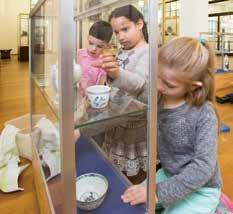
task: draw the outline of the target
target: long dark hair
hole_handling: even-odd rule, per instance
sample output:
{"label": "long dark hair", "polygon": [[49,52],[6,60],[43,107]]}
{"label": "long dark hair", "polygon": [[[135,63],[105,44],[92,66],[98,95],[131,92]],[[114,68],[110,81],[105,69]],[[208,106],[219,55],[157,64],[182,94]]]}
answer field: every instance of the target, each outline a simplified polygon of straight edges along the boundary
{"label": "long dark hair", "polygon": [[136,23],[141,19],[143,22],[143,26],[142,30],[145,41],[148,42],[148,34],[147,25],[144,20],[144,18],[141,12],[138,11],[134,6],[130,5],[125,5],[127,6],[120,7],[113,10],[109,17],[109,23],[113,17],[114,18],[121,17],[121,16],[125,17],[131,21],[135,23]]}

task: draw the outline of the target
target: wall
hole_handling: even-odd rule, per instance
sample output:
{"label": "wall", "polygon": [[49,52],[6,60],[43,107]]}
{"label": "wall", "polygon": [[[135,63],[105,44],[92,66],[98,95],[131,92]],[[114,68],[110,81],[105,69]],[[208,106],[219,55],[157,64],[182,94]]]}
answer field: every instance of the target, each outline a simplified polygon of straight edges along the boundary
{"label": "wall", "polygon": [[0,49],[13,49],[11,53],[16,54],[18,50],[18,36],[19,24],[18,17],[19,13],[29,13],[30,9],[30,0],[0,0]]}
{"label": "wall", "polygon": [[180,0],[180,36],[186,36],[197,37],[199,36],[199,32],[208,32],[208,0]]}

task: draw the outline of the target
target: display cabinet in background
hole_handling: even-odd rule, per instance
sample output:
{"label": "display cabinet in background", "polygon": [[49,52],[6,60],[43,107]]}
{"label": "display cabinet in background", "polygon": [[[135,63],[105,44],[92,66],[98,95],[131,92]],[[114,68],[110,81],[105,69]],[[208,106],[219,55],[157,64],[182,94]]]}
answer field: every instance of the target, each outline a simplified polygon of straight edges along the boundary
{"label": "display cabinet in background", "polygon": [[165,43],[178,36],[179,34],[179,19],[180,1],[178,0],[160,0],[159,7],[159,12],[158,10],[160,33],[160,45]]}
{"label": "display cabinet in background", "polygon": [[[157,34],[157,19],[154,15],[157,8],[157,1],[120,1],[116,0],[100,1],[87,0],[74,2],[70,0],[40,0],[30,13],[30,45],[31,49],[30,58],[31,93],[31,124],[34,153],[34,167],[38,168],[38,173],[36,185],[38,190],[40,207],[47,213],[88,213],[77,203],[77,197],[83,186],[77,183],[81,176],[88,173],[103,175],[108,182],[108,190],[101,206],[91,212],[94,213],[150,213],[154,213],[155,207],[155,192],[156,136],[155,128],[157,107],[156,102],[155,74],[157,63],[157,44],[155,39]],[[101,20],[107,21],[111,11],[118,7],[130,4],[134,5],[143,13],[148,23],[148,30],[150,30],[148,67],[144,68],[149,70],[148,96],[145,102],[129,95],[123,94],[118,95],[112,86],[109,101],[106,108],[96,109],[89,104],[85,106],[80,106],[81,102],[77,94],[79,93],[77,72],[80,72],[77,57],[77,50],[86,47],[89,27],[96,21]],[[147,115],[147,148],[148,152],[147,167],[147,185],[148,203],[138,206],[130,206],[121,202],[121,195],[132,183],[109,159],[107,154],[103,150],[100,142],[92,133],[98,134],[108,126],[122,123],[128,117],[142,114]],[[114,36],[111,42],[114,47],[121,47]],[[32,119],[37,115],[44,115],[43,119],[39,122]],[[91,192],[90,198],[94,197]],[[80,131],[81,136],[77,137]]]}
{"label": "display cabinet in background", "polygon": [[19,15],[19,25],[18,48],[18,60],[21,61],[28,61],[29,57],[29,22],[29,14],[21,13]]}
{"label": "display cabinet in background", "polygon": [[30,0],[30,9],[33,9],[37,3],[38,2],[40,1],[38,0]]}
{"label": "display cabinet in background", "polygon": [[232,38],[233,30],[233,5],[231,0],[227,0],[229,1],[209,1],[209,7],[208,9],[209,17],[208,21],[209,25],[208,33],[217,33],[220,35],[216,38],[214,46],[218,53],[219,54],[221,54],[222,50],[228,55],[233,55],[233,36]]}

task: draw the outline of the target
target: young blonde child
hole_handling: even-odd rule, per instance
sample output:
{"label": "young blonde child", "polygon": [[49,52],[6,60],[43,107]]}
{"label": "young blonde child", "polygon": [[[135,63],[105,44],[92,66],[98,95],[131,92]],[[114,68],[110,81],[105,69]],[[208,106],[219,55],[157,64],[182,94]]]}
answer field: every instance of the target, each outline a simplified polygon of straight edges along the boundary
{"label": "young blonde child", "polygon": [[[157,202],[164,208],[163,214],[210,214],[214,213],[219,202],[220,195],[221,181],[217,160],[217,148],[218,120],[213,106],[214,98],[214,55],[209,45],[206,41],[186,37],[182,37],[171,41],[162,47],[159,51],[159,70],[157,87],[161,97],[158,110],[158,157],[161,162],[162,168],[157,172],[156,177],[157,186],[156,191]],[[132,186],[126,190],[122,196],[123,202],[133,205],[146,202],[146,186],[144,184],[140,185]]]}

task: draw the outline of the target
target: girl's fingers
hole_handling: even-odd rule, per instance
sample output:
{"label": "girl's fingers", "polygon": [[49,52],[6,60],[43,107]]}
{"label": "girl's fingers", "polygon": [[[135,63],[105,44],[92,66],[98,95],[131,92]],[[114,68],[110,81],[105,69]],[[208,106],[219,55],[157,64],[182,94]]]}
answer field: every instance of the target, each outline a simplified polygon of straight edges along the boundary
{"label": "girl's fingers", "polygon": [[136,185],[134,186],[132,186],[127,189],[122,196],[122,200],[123,198],[124,202],[128,203],[126,202],[130,202],[130,201],[135,199],[135,197],[140,191],[139,187]]}
{"label": "girl's fingers", "polygon": [[144,195],[139,192],[132,194],[124,195],[121,197],[124,203],[130,203],[132,205],[140,204],[141,203],[145,203],[146,201],[146,197],[145,199]]}
{"label": "girl's fingers", "polygon": [[124,195],[131,195],[135,193],[135,189],[137,192],[138,187],[139,189],[138,185],[134,185],[130,187],[124,192],[123,196]]}
{"label": "girl's fingers", "polygon": [[93,61],[92,66],[95,67],[106,69],[115,68],[117,67],[118,69],[118,65],[117,61],[113,60],[115,61],[101,62],[94,62]]}
{"label": "girl's fingers", "polygon": [[124,203],[131,203],[129,202],[133,201],[134,198],[132,196],[128,195],[122,195],[121,198],[122,199]]}
{"label": "girl's fingers", "polygon": [[110,57],[114,57],[114,55],[112,53],[108,52],[105,53],[100,55],[100,58]]}
{"label": "girl's fingers", "polygon": [[136,185],[129,187],[124,193],[121,197],[124,203],[130,203],[132,205],[140,204],[141,203],[145,203],[146,201],[146,191],[144,187],[140,185]]}
{"label": "girl's fingers", "polygon": [[93,62],[92,61],[91,66],[96,67],[97,67],[101,68],[103,64],[101,61],[95,61],[97,62]]}
{"label": "girl's fingers", "polygon": [[107,63],[103,63],[102,68],[107,70],[113,68],[118,68],[118,66],[117,62],[109,62]]}
{"label": "girl's fingers", "polygon": [[136,198],[136,199],[131,201],[130,203],[132,206],[144,203],[147,201],[143,201],[145,200],[141,197],[140,197]]}
{"label": "girl's fingers", "polygon": [[111,56],[107,56],[101,57],[101,61],[104,63],[108,62],[112,62],[115,61],[116,63],[116,58],[114,56],[110,55]]}

